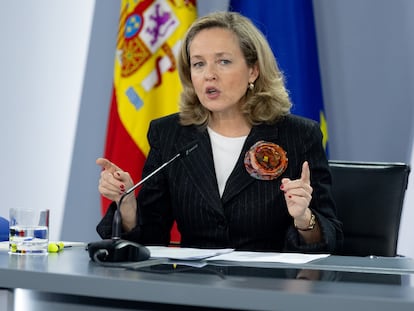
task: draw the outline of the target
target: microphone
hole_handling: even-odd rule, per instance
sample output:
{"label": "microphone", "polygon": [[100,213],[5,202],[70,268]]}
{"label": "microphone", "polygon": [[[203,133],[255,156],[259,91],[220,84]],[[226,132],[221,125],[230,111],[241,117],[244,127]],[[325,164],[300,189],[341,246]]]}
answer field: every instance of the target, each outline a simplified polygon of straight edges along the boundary
{"label": "microphone", "polygon": [[98,262],[129,262],[146,260],[150,258],[150,251],[145,246],[135,242],[121,239],[122,217],[121,219],[120,209],[123,199],[153,176],[170,164],[179,158],[183,158],[187,156],[199,146],[196,142],[192,142],[192,143],[183,148],[182,150],[143,179],[123,193],[118,202],[114,215],[112,227],[112,239],[105,239],[101,241],[88,243],[87,248],[91,260]]}

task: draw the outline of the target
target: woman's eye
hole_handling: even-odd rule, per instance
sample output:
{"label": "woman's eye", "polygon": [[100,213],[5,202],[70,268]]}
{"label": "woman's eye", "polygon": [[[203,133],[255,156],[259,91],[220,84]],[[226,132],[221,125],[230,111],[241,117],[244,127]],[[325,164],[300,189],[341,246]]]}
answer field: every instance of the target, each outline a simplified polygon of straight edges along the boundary
{"label": "woman's eye", "polygon": [[221,61],[220,59],[220,64],[227,65],[225,64],[230,64],[231,62],[231,61],[226,59],[222,59]]}
{"label": "woman's eye", "polygon": [[197,68],[201,67],[203,64],[202,62],[195,62],[197,63],[193,63],[192,66],[192,67]]}

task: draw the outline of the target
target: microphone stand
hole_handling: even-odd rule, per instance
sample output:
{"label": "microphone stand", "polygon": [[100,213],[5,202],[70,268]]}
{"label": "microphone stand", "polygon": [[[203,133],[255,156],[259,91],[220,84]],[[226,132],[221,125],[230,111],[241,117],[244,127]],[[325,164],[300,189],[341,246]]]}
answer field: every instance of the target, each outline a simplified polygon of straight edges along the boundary
{"label": "microphone stand", "polygon": [[198,147],[198,143],[193,143],[190,148],[185,148],[173,157],[136,184],[123,193],[117,203],[117,207],[115,211],[112,226],[112,235],[111,239],[106,239],[101,241],[88,243],[87,249],[92,260],[98,262],[109,262],[142,261],[150,258],[150,251],[144,245],[130,241],[121,239],[122,225],[122,219],[120,211],[121,205],[124,198],[154,175],[180,157],[185,157]]}
{"label": "microphone stand", "polygon": [[112,238],[114,240],[119,240],[121,236],[122,219],[120,211],[121,204],[124,198],[134,191],[136,189],[150,178],[179,157],[181,156],[181,153],[178,153],[172,158],[168,161],[152,172],[139,182],[133,186],[123,193],[119,200],[117,204],[117,209],[115,210],[113,222],[112,233],[113,233]]}

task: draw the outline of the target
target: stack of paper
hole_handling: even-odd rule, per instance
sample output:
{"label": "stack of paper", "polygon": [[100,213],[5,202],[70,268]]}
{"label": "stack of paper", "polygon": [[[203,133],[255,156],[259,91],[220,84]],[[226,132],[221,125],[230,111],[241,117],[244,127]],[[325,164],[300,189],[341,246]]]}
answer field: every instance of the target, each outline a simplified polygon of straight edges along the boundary
{"label": "stack of paper", "polygon": [[235,251],[234,249],[209,249],[187,248],[152,246],[147,246],[151,253],[151,258],[165,258],[173,260],[195,260],[218,261],[249,262],[268,262],[281,263],[300,264],[307,263],[314,260],[327,257],[330,255],[328,254],[314,254],[292,253],[260,252]]}

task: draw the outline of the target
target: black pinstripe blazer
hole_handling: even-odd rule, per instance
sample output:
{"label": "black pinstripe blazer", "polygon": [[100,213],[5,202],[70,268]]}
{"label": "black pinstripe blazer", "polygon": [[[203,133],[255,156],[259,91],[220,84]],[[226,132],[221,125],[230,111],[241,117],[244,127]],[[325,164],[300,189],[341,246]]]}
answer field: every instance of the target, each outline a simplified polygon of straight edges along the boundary
{"label": "black pinstripe blazer", "polygon": [[[198,146],[190,155],[172,163],[144,184],[138,195],[138,215],[139,223],[135,229],[123,234],[123,238],[139,242],[145,245],[168,245],[170,238],[170,229],[175,219],[181,234],[181,245],[186,247],[223,248],[229,247],[241,250],[319,252],[335,252],[342,240],[342,227],[336,216],[335,207],[330,191],[331,178],[328,164],[322,144],[322,134],[316,122],[290,114],[273,125],[263,125],[254,126],[246,140],[236,165],[229,177],[223,194],[220,199],[215,172],[210,140],[207,131],[193,126],[180,126],[178,113],[151,122],[148,137],[151,148],[143,172],[144,177],[167,161],[185,147],[197,142]],[[310,208],[316,216],[323,234],[323,242],[310,245],[305,244],[294,227],[292,217],[288,214],[283,192],[279,189],[281,178],[286,177],[293,179],[300,178],[302,164],[306,159],[309,163],[311,172],[311,184],[314,190]],[[244,156],[247,150],[260,139],[280,145],[288,153],[288,167],[281,177],[271,181],[256,180],[248,174],[244,166]],[[115,204],[112,204],[97,227],[98,233],[104,238],[111,237],[111,227]]]}

